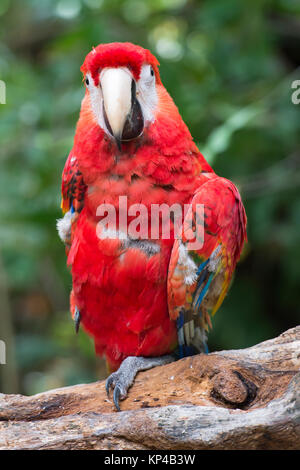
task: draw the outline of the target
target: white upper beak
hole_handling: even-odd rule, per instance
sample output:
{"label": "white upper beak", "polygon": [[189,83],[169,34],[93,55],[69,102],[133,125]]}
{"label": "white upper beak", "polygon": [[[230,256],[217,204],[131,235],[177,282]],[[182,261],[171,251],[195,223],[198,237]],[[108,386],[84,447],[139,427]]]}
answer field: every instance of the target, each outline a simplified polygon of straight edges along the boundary
{"label": "white upper beak", "polygon": [[121,141],[123,128],[127,117],[130,112],[132,104],[131,99],[131,93],[132,77],[128,69],[124,68],[105,68],[101,73],[100,78],[105,112],[113,135],[117,140]]}

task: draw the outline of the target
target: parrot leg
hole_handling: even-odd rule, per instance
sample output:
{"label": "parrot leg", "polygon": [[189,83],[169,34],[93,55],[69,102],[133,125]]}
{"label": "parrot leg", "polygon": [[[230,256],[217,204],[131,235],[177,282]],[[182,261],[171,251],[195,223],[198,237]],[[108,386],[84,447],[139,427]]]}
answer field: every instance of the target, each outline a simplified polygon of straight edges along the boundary
{"label": "parrot leg", "polygon": [[129,387],[134,383],[135,377],[139,371],[145,370],[172,362],[176,360],[175,356],[169,355],[165,355],[165,356],[150,358],[131,356],[127,357],[122,363],[117,371],[111,374],[106,381],[106,390],[108,397],[109,395],[110,389],[114,389],[113,396],[113,400],[117,410],[120,411],[119,400],[126,398]]}

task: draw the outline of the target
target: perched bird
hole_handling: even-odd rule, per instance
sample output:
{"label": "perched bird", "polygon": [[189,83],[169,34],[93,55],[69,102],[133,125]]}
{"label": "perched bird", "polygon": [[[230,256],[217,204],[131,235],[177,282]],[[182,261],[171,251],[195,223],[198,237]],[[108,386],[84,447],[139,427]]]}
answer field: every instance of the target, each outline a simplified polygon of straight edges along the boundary
{"label": "perched bird", "polygon": [[[81,322],[85,331],[94,338],[96,353],[105,356],[110,374],[106,383],[107,392],[113,389],[114,403],[119,411],[119,400],[124,398],[138,371],[167,363],[177,358],[207,350],[206,333],[211,325],[210,317],[220,306],[226,294],[246,237],[246,215],[237,189],[232,182],[215,174],[196,146],[172,99],[162,84],[159,73],[157,60],[148,50],[130,43],[112,43],[98,45],[87,55],[81,68],[86,88],[72,149],[65,165],[62,180],[62,208],[65,215],[57,224],[59,235],[66,244],[67,262],[71,268],[73,285],[70,304],[77,331]],[[170,231],[164,236],[164,216],[172,206],[177,212],[176,219],[170,210]],[[100,223],[106,220],[111,208],[115,210],[114,227]],[[124,219],[124,207],[119,204],[125,200],[128,213]],[[136,221],[137,207],[141,216]],[[138,231],[138,225],[143,226],[143,230]]]}

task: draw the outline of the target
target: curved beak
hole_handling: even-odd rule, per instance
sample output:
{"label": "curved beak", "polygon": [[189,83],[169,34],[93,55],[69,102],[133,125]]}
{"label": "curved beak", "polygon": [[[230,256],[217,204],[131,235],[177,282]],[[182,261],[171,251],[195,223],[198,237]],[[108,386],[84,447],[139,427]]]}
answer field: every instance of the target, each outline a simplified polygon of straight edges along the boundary
{"label": "curved beak", "polygon": [[108,130],[115,139],[120,151],[122,140],[130,140],[140,135],[143,129],[143,118],[140,106],[136,98],[135,93],[136,87],[135,82],[129,71],[124,68],[105,68],[100,76],[100,80],[103,97],[103,111],[105,123]]}

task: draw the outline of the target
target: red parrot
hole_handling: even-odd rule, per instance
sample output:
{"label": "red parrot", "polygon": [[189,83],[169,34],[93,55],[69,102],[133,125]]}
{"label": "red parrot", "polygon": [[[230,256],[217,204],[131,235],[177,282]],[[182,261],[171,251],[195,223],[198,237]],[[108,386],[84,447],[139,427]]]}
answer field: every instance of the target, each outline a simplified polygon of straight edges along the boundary
{"label": "red parrot", "polygon": [[[87,55],[81,68],[84,78],[86,90],[82,103],[73,146],[64,168],[62,180],[62,208],[65,215],[57,224],[59,235],[66,244],[67,262],[71,268],[73,288],[70,296],[71,312],[78,332],[80,322],[85,331],[93,337],[97,354],[105,356],[111,374],[106,381],[107,394],[112,388],[115,406],[119,410],[119,400],[124,399],[138,371],[167,363],[179,357],[206,351],[206,333],[211,325],[210,317],[220,306],[226,294],[246,237],[246,216],[239,192],[232,182],[215,174],[196,146],[172,99],[162,84],[159,73],[157,60],[148,50],[130,43],[113,43],[98,45]],[[180,229],[176,231],[175,222],[171,215],[169,236],[164,236],[161,226],[153,237],[149,227],[161,222],[165,208],[188,208],[182,215]],[[134,218],[128,208],[128,219],[121,223],[120,197],[126,197],[127,208],[145,207],[139,222],[147,228],[134,237],[128,229]],[[114,229],[101,223],[107,216],[106,207],[114,209],[118,220]],[[194,245],[191,240],[199,227],[201,243]],[[151,211],[153,207],[162,209],[159,213]]]}

